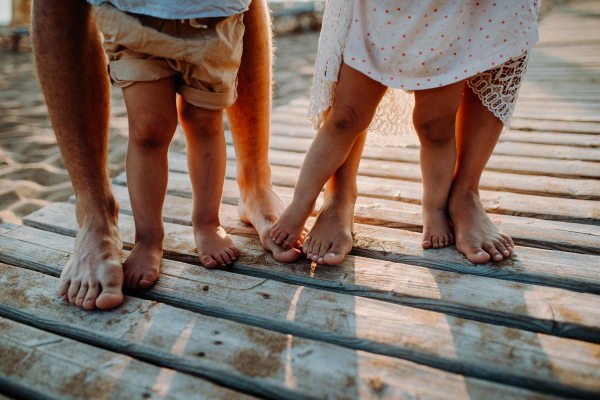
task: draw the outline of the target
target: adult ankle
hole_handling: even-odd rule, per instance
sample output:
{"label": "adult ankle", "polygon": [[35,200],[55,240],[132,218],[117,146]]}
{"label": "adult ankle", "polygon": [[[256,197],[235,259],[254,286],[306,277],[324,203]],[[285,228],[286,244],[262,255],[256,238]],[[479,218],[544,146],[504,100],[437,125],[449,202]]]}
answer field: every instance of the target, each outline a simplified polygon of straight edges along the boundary
{"label": "adult ankle", "polygon": [[78,220],[94,215],[99,215],[108,220],[116,220],[118,217],[119,209],[119,205],[111,192],[111,195],[100,197],[76,196],[76,212]]}

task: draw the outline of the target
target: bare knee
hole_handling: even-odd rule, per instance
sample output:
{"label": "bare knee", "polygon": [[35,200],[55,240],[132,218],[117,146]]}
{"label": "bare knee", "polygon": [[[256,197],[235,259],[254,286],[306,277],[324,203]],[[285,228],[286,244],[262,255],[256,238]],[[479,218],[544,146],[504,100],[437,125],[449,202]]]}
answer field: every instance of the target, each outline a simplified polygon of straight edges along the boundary
{"label": "bare knee", "polygon": [[432,143],[446,143],[449,141],[454,139],[455,135],[456,114],[432,111],[424,112],[416,112],[416,109],[413,118],[413,122],[421,142],[425,141]]}
{"label": "bare knee", "polygon": [[129,140],[131,144],[150,150],[168,148],[176,128],[177,121],[176,118],[162,118],[158,115],[154,116],[141,116],[137,118],[130,118],[130,136]]}
{"label": "bare knee", "polygon": [[334,105],[326,119],[325,123],[327,127],[327,132],[337,135],[351,138],[355,138],[367,129],[371,121],[372,116],[359,109],[354,105],[346,103],[339,103]]}
{"label": "bare knee", "polygon": [[178,104],[178,117],[184,129],[189,132],[195,132],[200,130],[204,138],[211,136],[222,135],[223,125],[223,117],[222,110],[210,110],[194,106],[186,102],[181,99]]}

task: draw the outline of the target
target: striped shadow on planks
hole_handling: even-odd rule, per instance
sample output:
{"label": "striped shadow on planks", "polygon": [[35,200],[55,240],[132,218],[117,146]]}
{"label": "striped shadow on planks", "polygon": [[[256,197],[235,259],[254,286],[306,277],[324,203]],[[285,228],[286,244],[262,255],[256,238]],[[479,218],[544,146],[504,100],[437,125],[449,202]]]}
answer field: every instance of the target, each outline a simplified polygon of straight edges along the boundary
{"label": "striped shadow on planks", "polygon": [[[499,214],[489,214],[492,221],[513,238],[517,244],[547,249],[576,252],[586,254],[600,254],[600,226],[553,221]],[[370,198],[359,196],[355,208],[355,221],[365,224],[421,232],[422,228],[421,207],[417,205],[393,200]],[[168,193],[173,195],[191,198],[192,192],[189,175],[172,171],[169,175]],[[239,190],[237,184],[231,180],[226,180],[224,186],[223,203],[237,206],[239,199]],[[291,200],[294,190],[288,187],[276,186],[277,191],[288,204]],[[115,191],[119,191],[118,185],[126,185],[126,177],[124,173],[113,179]],[[493,202],[484,202],[488,209],[493,207]],[[318,199],[317,208],[322,204],[322,199]]]}
{"label": "striped shadow on planks", "polygon": [[206,380],[136,360],[130,357],[86,344],[0,317],[0,386],[3,390],[19,398],[36,399],[95,399],[108,398],[118,400],[145,399],[151,398],[155,395],[165,399],[180,400],[196,398],[211,399],[235,398],[242,400],[250,400],[254,397],[219,386]]}
{"label": "striped shadow on planks", "polygon": [[[179,307],[255,325],[280,332],[401,358],[449,371],[535,389],[558,394],[592,397],[600,394],[600,362],[591,355],[600,351],[598,345],[466,320],[432,312],[261,279],[234,275],[226,271],[209,271],[193,265],[164,261],[162,273],[156,288],[139,294]],[[73,245],[73,239],[68,243],[61,241],[55,233],[37,233],[30,238],[49,247],[30,243],[17,249],[15,242],[2,244],[12,261],[26,267],[59,273],[64,263],[65,249]],[[26,313],[10,302],[11,296],[0,294],[6,297],[0,301],[0,314],[30,324],[33,318],[44,318],[52,310],[32,310],[31,300]],[[13,281],[34,292],[42,280],[36,276],[28,279],[23,272],[13,276],[6,268],[0,279]],[[163,323],[155,329],[182,330],[190,321],[174,325],[168,321],[180,319],[163,316]],[[230,333],[231,327],[215,327],[216,321],[199,321],[194,325]],[[122,340],[121,327],[114,322],[111,331]],[[155,309],[172,313],[176,310],[163,305]],[[190,336],[189,344],[200,345],[202,340]],[[337,355],[323,353],[324,357],[338,361]],[[127,324],[136,322],[129,314],[124,320]],[[55,302],[74,310],[55,296]],[[144,336],[141,345],[154,341]],[[118,351],[130,352],[131,348],[120,347]],[[172,348],[169,344],[161,343],[163,348]],[[128,335],[140,335],[128,329]],[[56,278],[51,289],[55,294]],[[27,299],[36,298],[27,292]],[[87,335],[80,332],[78,340]],[[301,376],[302,371],[296,371],[295,376]],[[242,351],[223,346],[227,350]],[[173,364],[163,365],[178,369]],[[232,343],[223,337],[225,344]]]}
{"label": "striped shadow on planks", "polygon": [[[314,399],[319,398],[408,398],[415,394],[433,398],[496,398],[517,398],[536,395],[525,390],[456,375],[406,361],[348,349],[320,342],[287,335],[175,308],[168,305],[126,296],[123,304],[113,310],[90,313],[66,303],[56,296],[57,278],[11,266],[0,264],[0,283],[10,282],[14,292],[18,292],[27,304],[16,302],[7,292],[0,292],[0,315],[60,335],[112,351],[121,353],[156,365],[207,378],[222,384],[272,398]],[[578,395],[590,397],[588,393],[579,391]]]}
{"label": "striped shadow on planks", "polygon": [[[483,205],[487,212],[498,214],[520,216],[585,224],[600,225],[600,201],[591,201],[573,198],[564,198],[530,195],[521,193],[481,190],[480,194]],[[357,179],[359,196],[390,200],[416,204],[420,204],[422,196],[422,184],[418,182],[405,181],[376,177],[370,177],[359,175]],[[271,166],[273,184],[294,188],[301,169],[294,167]],[[169,159],[171,171],[187,175],[187,167],[184,155],[171,153]],[[226,176],[227,180],[235,180],[236,174],[236,163],[228,160],[227,165]],[[115,178],[114,182],[125,182],[125,173],[124,173]]]}
{"label": "striped shadow on planks", "polygon": [[[553,288],[449,272],[399,263],[392,263],[355,256],[350,256],[336,267],[312,266],[307,260],[286,264],[277,262],[263,250],[257,239],[231,236],[240,251],[240,256],[233,270],[249,275],[371,298],[434,311],[439,311],[457,316],[549,334],[600,343],[600,297]],[[74,236],[77,228],[73,217],[69,218],[67,213],[73,210],[53,205],[31,216],[26,223],[40,228]],[[166,243],[178,243],[177,247],[165,246],[165,257],[199,264],[197,257],[193,252],[194,245],[190,228],[166,223],[165,228],[168,233]],[[124,215],[120,217],[120,229],[125,248],[132,248],[134,227],[130,216]],[[228,230],[244,228],[243,224],[226,213],[222,213],[222,221],[228,221]],[[166,205],[165,214],[172,215]]]}

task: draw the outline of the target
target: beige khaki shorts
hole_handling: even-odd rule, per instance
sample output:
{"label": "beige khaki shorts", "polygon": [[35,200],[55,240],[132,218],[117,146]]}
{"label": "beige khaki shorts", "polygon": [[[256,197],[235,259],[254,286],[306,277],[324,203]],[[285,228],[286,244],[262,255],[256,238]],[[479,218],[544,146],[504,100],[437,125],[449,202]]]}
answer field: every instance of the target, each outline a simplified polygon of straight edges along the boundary
{"label": "beige khaki shorts", "polygon": [[104,36],[104,47],[109,59],[108,69],[112,84],[116,87],[123,88],[142,81],[153,81],[170,76],[175,75],[177,82],[177,92],[189,103],[195,106],[212,110],[224,109],[232,105],[237,97],[237,74],[241,60],[244,29],[242,14],[221,18],[207,18],[191,20],[171,20],[123,12],[108,3],[92,8],[99,28]]}

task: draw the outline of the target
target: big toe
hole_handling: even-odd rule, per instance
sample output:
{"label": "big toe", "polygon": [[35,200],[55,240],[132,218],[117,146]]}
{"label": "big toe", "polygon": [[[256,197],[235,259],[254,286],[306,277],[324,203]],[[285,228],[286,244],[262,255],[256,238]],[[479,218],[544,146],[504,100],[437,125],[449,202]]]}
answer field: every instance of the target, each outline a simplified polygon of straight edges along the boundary
{"label": "big toe", "polygon": [[278,246],[278,247],[272,250],[273,257],[278,261],[283,262],[292,262],[297,260],[301,256],[301,252],[298,248],[285,249]]}
{"label": "big toe", "polygon": [[123,295],[120,289],[116,288],[112,288],[107,290],[103,290],[96,300],[95,306],[99,309],[111,309],[120,305],[123,301]]}
{"label": "big toe", "polygon": [[487,263],[490,259],[490,254],[489,254],[481,248],[474,248],[469,251],[465,252],[466,257],[472,262],[476,264],[480,264]]}
{"label": "big toe", "polygon": [[433,245],[432,237],[430,233],[424,232],[421,244],[424,249],[428,249],[432,247]]}
{"label": "big toe", "polygon": [[208,255],[204,255],[200,257],[200,259],[205,268],[213,269],[217,267],[218,265],[217,261],[210,256]]}
{"label": "big toe", "polygon": [[327,252],[323,258],[325,263],[329,265],[335,265],[341,263],[344,259],[346,255],[350,252],[352,248],[351,239],[349,240],[351,241],[345,240],[341,242],[334,242],[330,250]]}
{"label": "big toe", "polygon": [[158,274],[154,271],[150,272],[147,272],[143,274],[139,282],[139,287],[142,289],[148,289],[152,287],[154,285],[158,278]]}

